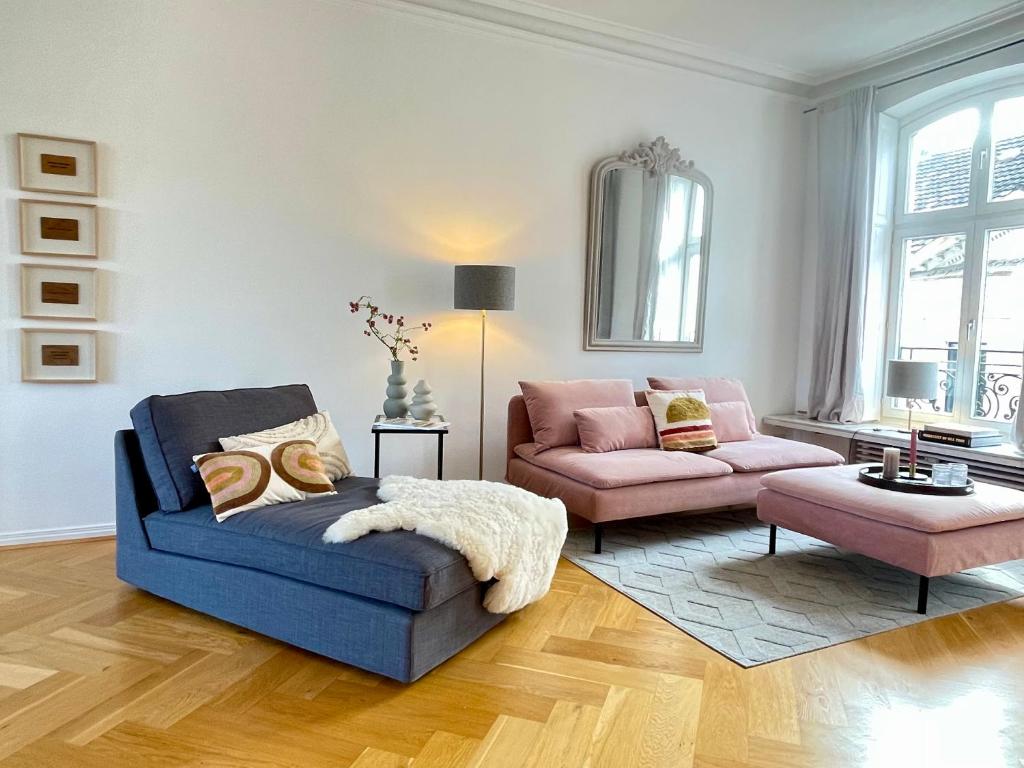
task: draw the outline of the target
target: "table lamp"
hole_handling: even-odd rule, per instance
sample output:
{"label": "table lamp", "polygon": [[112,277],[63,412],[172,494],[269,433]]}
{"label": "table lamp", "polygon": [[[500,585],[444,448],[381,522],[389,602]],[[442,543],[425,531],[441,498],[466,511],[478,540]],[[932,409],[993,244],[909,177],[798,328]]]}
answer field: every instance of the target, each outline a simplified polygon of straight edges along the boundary
{"label": "table lamp", "polygon": [[[938,396],[939,367],[937,362],[898,360],[888,360],[887,371],[886,396],[911,400],[935,400]],[[908,418],[908,430],[910,434],[910,451],[909,462],[910,476],[914,477],[916,473],[917,455],[917,433],[912,426],[912,411],[907,402]]]}
{"label": "table lamp", "polygon": [[479,439],[478,454],[478,478],[483,480],[483,458],[485,391],[486,310],[513,310],[515,302],[515,268],[508,266],[482,265],[456,265],[454,273],[454,309],[480,310],[481,320],[480,389]]}

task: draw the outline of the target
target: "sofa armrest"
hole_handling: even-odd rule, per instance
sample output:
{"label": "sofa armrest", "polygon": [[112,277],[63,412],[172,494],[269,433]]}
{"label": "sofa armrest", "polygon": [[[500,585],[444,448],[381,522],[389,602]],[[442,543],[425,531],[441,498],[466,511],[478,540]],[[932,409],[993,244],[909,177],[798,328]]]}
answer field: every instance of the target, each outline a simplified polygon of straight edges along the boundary
{"label": "sofa armrest", "polygon": [[531,425],[523,396],[517,395],[510,399],[508,406],[506,445],[506,470],[509,462],[516,457],[514,450],[517,445],[533,442],[533,434]]}
{"label": "sofa armrest", "polygon": [[150,543],[142,521],[144,516],[157,509],[155,497],[144,466],[135,430],[122,430],[115,433],[115,493],[117,546],[119,551],[123,548],[150,549]]}

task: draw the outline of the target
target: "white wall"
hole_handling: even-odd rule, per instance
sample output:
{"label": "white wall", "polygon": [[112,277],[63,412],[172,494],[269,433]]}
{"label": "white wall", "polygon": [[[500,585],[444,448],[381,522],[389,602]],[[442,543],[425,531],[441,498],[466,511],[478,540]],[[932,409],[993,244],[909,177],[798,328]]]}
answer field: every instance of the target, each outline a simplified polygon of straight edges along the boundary
{"label": "white wall", "polygon": [[[3,245],[0,390],[0,539],[26,538],[30,531],[109,525],[113,519],[112,437],[135,402],[149,394],[305,381],[337,421],[358,472],[372,471],[369,424],[380,407],[388,367],[385,349],[362,335],[346,301],[370,293],[384,308],[437,324],[409,374],[430,379],[444,414],[455,422],[446,459],[450,478],[474,475],[478,319],[451,309],[451,263],[483,261],[518,266],[517,312],[490,315],[486,475],[498,479],[503,473],[505,405],[519,378],[628,377],[640,384],[647,374],[722,374],[744,378],[758,414],[792,410],[796,360],[802,169],[799,105],[777,94],[715,78],[350,2],[182,0],[176,2],[0,0],[0,184]],[[715,191],[705,354],[585,353],[581,351],[587,176],[596,160],[663,133],[711,177]],[[19,383],[19,327],[44,324],[19,320],[18,264],[17,201],[21,194],[14,174],[17,131],[90,138],[100,142],[102,271],[101,384],[49,385]],[[393,438],[385,443],[385,471],[430,472],[431,439]]]}

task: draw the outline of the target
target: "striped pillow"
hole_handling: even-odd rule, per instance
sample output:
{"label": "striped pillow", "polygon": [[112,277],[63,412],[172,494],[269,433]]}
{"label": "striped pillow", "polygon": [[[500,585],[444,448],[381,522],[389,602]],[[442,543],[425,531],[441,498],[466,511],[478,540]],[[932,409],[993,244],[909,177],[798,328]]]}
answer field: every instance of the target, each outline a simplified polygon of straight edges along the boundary
{"label": "striped pillow", "polygon": [[683,451],[700,452],[717,448],[717,441],[712,425],[710,410],[703,390],[679,391],[650,391],[646,392],[647,401],[654,417],[661,449],[668,451]]}

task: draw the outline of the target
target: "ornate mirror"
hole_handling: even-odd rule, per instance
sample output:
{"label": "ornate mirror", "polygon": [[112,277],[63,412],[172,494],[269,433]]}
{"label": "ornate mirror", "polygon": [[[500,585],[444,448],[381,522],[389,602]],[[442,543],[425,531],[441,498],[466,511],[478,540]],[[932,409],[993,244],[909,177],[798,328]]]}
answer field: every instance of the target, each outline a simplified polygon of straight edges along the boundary
{"label": "ornate mirror", "polygon": [[711,181],[660,136],[650,143],[641,143],[637,149],[600,161],[591,174],[584,350],[629,350],[702,352],[712,201]]}

